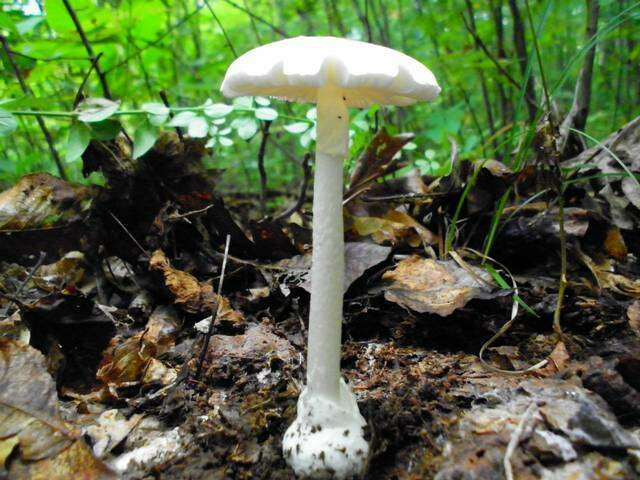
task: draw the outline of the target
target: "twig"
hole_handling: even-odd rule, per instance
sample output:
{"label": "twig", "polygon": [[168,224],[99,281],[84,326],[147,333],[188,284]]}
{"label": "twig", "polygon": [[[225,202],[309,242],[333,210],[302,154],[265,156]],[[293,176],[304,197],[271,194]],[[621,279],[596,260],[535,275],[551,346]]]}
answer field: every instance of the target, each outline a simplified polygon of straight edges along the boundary
{"label": "twig", "polygon": [[[61,178],[67,180],[67,176],[56,148],[52,137],[48,129],[45,124],[44,120],[41,115],[36,115],[36,120],[44,136],[52,157],[56,165]],[[5,36],[0,35],[0,41],[10,64],[23,92],[28,95],[33,93],[26,83],[15,61],[7,40]]]}
{"label": "twig", "polygon": [[113,71],[126,64],[131,60],[147,49],[156,45],[168,36],[173,33],[173,31],[180,27],[201,11],[205,6],[204,4],[200,4],[196,9],[185,16],[152,41],[147,43],[144,47],[135,49],[134,52],[125,57],[125,58],[104,72],[106,76]]}
{"label": "twig", "polygon": [[258,152],[258,167],[260,178],[260,202],[262,215],[266,216],[266,204],[267,182],[267,176],[264,164],[264,159],[266,151],[266,146],[270,131],[271,121],[265,121],[263,125],[261,141]]}
{"label": "twig", "polygon": [[144,255],[147,258],[151,258],[149,254],[141,245],[129,231],[125,226],[112,212],[108,212],[109,214],[118,224],[135,244],[141,251]]}
{"label": "twig", "polygon": [[[165,90],[164,92],[163,90],[159,92],[159,95],[165,107],[169,108],[169,118],[173,118],[175,114],[171,111],[171,107],[167,96]],[[175,127],[175,130],[181,142],[184,140],[184,136],[179,127]]]}
{"label": "twig", "polygon": [[275,221],[281,220],[288,217],[300,209],[304,203],[306,199],[306,192],[311,177],[311,173],[310,160],[311,156],[308,152],[304,157],[302,162],[303,174],[304,174],[300,189],[300,193],[297,200],[294,205],[293,205],[283,212],[274,218]]}
{"label": "twig", "polygon": [[98,76],[104,95],[107,99],[113,99],[107,82],[105,73],[100,68],[98,64],[98,56],[96,56],[90,43],[74,10],[68,0],[63,0],[64,5],[72,20],[84,46],[94,66],[96,73]]}
{"label": "twig", "polygon": [[204,2],[215,21],[221,30],[225,39],[227,45],[231,51],[234,57],[237,58],[238,56],[236,51],[223,25],[214,11],[210,4],[208,0],[204,0]]}
{"label": "twig", "polygon": [[365,195],[361,197],[362,201],[371,203],[372,202],[384,202],[388,201],[404,203],[411,203],[436,197],[446,195],[446,192],[442,192],[420,193],[412,192],[410,193],[383,195],[373,196]]}
{"label": "twig", "polygon": [[[529,118],[532,122],[536,119],[537,113],[537,102],[535,101],[535,91],[534,78],[532,73],[528,72],[528,57],[526,45],[525,27],[521,15],[517,0],[509,0],[508,4],[512,14],[513,22],[513,40],[518,61],[524,84],[524,93],[526,97],[534,100],[533,102],[528,101],[527,103]],[[535,31],[531,34],[535,36]],[[518,89],[522,88],[519,85]]]}
{"label": "twig", "polygon": [[199,357],[197,369],[196,370],[195,378],[197,381],[200,377],[204,360],[214,328],[214,325],[222,302],[220,302],[225,272],[228,258],[231,237],[228,233],[226,237],[225,249],[218,286],[215,310],[212,311],[212,315]]}
{"label": "twig", "polygon": [[34,266],[24,281],[20,285],[18,289],[16,290],[15,294],[16,298],[20,296],[26,285],[33,277],[37,272],[44,262],[46,258],[46,252],[41,251],[39,258]]}
{"label": "twig", "polygon": [[286,31],[274,25],[263,18],[255,14],[251,11],[245,8],[230,0],[222,0],[227,4],[243,12],[248,15],[252,18],[261,23],[267,26],[276,33],[284,37],[288,37],[289,36]]}
{"label": "twig", "polygon": [[536,403],[532,402],[527,408],[523,414],[519,423],[513,433],[507,446],[503,462],[506,480],[514,480],[512,467],[510,460],[515,450],[519,443],[526,426],[526,424],[531,416],[534,415],[536,408]]}
{"label": "twig", "polygon": [[74,99],[73,105],[74,109],[79,105],[83,98],[82,92],[93,70],[97,67],[97,63],[103,54],[101,51],[95,58],[91,59],[91,64],[79,86],[76,95]]}

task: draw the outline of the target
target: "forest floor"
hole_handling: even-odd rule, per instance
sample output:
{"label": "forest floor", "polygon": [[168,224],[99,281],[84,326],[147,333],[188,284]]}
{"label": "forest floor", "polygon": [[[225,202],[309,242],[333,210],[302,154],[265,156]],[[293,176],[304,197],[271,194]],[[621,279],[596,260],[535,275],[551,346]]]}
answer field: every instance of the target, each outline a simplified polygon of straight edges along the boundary
{"label": "forest floor", "polygon": [[[283,216],[274,211],[265,220],[253,221],[260,206],[258,198],[217,192],[219,173],[202,167],[203,144],[167,133],[141,160],[133,162],[124,140],[91,144],[83,157],[85,173],[100,169],[108,182],[104,188],[73,185],[46,174],[31,174],[0,195],[0,417],[0,474],[10,478],[293,479],[281,453],[282,434],[295,417],[296,399],[303,385],[311,235],[306,192]],[[579,175],[597,172],[592,181],[571,184],[564,192],[564,224],[560,225],[557,197],[539,194],[547,187],[543,168],[528,168],[517,174],[498,161],[457,165],[450,176],[436,180],[415,174],[374,182],[402,167],[395,154],[410,138],[379,133],[358,161],[345,196],[347,284],[343,331],[343,374],[352,387],[369,428],[371,449],[367,479],[634,479],[640,473],[640,279],[637,197],[624,202],[628,186],[620,177],[599,175],[618,168],[605,149],[590,149],[563,166],[590,164]],[[638,120],[608,139],[606,145],[631,162],[640,162]],[[515,188],[517,201],[505,206],[499,229],[491,229],[495,205],[508,188]],[[567,287],[558,308],[564,242],[567,256]],[[490,261],[477,254],[492,231],[495,238]],[[454,212],[471,177],[474,183],[460,216]],[[204,341],[212,313],[215,320],[207,349]],[[448,249],[447,230],[456,236]],[[215,293],[223,277],[222,296]],[[447,223],[454,215],[456,231]],[[501,331],[494,344],[485,343]]]}

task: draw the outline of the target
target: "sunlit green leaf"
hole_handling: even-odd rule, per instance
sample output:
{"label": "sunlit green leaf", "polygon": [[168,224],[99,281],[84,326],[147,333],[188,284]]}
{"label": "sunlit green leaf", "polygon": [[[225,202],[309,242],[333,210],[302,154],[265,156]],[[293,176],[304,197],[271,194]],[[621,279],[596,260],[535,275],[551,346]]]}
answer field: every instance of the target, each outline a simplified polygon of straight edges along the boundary
{"label": "sunlit green leaf", "polygon": [[208,117],[213,118],[219,118],[223,117],[227,115],[233,111],[233,106],[221,103],[215,103],[209,105],[205,107],[204,112]]}
{"label": "sunlit green leaf", "polygon": [[255,110],[255,117],[260,120],[267,121],[272,121],[278,118],[278,113],[275,109],[267,107],[262,107]]}
{"label": "sunlit green leaf", "polygon": [[160,126],[164,124],[167,120],[169,116],[170,111],[168,107],[161,103],[155,102],[151,102],[142,104],[141,109],[148,113],[149,122],[155,126]]}
{"label": "sunlit green leaf", "polygon": [[260,96],[255,96],[254,99],[256,103],[257,104],[261,106],[269,106],[271,102],[270,101],[268,98]]}
{"label": "sunlit green leaf", "polygon": [[310,126],[310,124],[306,122],[297,122],[295,123],[289,124],[284,126],[283,128],[288,132],[294,134],[299,134],[306,131]]}
{"label": "sunlit green leaf", "polygon": [[229,138],[224,136],[219,136],[218,139],[221,145],[227,147],[232,146],[234,141]]}
{"label": "sunlit green leaf", "polygon": [[193,119],[197,116],[195,112],[189,111],[185,111],[179,113],[172,118],[168,125],[168,126],[173,127],[187,127]]}
{"label": "sunlit green leaf", "polygon": [[120,103],[103,98],[88,98],[81,103],[76,110],[78,114],[78,119],[83,122],[99,122],[107,119],[119,110]]}
{"label": "sunlit green leaf", "polygon": [[195,138],[203,138],[207,136],[208,131],[209,127],[207,121],[204,117],[197,116],[189,122],[187,131],[190,137]]}
{"label": "sunlit green leaf", "polygon": [[18,124],[16,118],[12,114],[5,110],[0,109],[0,137],[9,135],[16,130]]}
{"label": "sunlit green leaf", "polygon": [[259,127],[257,122],[254,118],[248,117],[243,117],[232,120],[231,127],[235,129],[239,137],[244,140],[247,140],[253,137],[257,132]]}

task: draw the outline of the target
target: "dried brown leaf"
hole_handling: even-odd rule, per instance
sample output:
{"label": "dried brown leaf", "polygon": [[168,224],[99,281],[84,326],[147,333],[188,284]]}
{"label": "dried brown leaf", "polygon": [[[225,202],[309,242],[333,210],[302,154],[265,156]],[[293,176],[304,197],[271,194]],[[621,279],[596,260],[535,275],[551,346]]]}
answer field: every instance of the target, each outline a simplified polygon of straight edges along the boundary
{"label": "dried brown leaf", "polygon": [[40,352],[29,346],[13,340],[0,339],[0,436],[3,440],[2,448],[4,459],[17,447],[19,455],[11,457],[10,464],[6,465],[10,478],[21,479],[45,479],[49,480],[75,478],[97,479],[115,478],[108,468],[94,457],[78,433],[60,417],[55,383],[45,368],[45,359]]}
{"label": "dried brown leaf", "polygon": [[[171,382],[174,376],[164,364],[155,358],[169,351],[174,347],[177,330],[176,314],[168,307],[158,307],[151,316],[144,331],[126,339],[119,336],[113,338],[106,350],[102,361],[96,375],[99,380],[111,387],[121,387],[140,383],[144,384],[153,383],[157,381],[164,385]],[[149,367],[153,367],[152,371],[148,374]]]}
{"label": "dried brown leaf", "polygon": [[[186,272],[173,268],[166,256],[161,250],[157,250],[153,253],[150,263],[150,270],[162,273],[167,289],[173,294],[175,303],[185,311],[191,313],[205,313],[209,314],[218,307],[218,315],[216,321],[229,323],[233,325],[238,325],[244,323],[244,317],[240,312],[233,310],[228,299],[218,296],[211,285],[200,282],[193,276]],[[218,301],[222,303],[216,307]]]}
{"label": "dried brown leaf", "polygon": [[632,330],[638,336],[640,336],[640,300],[637,300],[631,303],[627,309],[627,314],[629,325]]}
{"label": "dried brown leaf", "polygon": [[399,262],[395,269],[387,272],[382,276],[385,299],[420,313],[435,313],[441,316],[447,316],[457,309],[462,307],[473,298],[493,298],[491,288],[476,279],[480,278],[491,285],[491,277],[486,271],[473,267],[474,276],[453,261],[438,261],[413,255]]}
{"label": "dried brown leaf", "polygon": [[618,227],[613,227],[608,230],[604,243],[604,246],[607,254],[616,259],[622,261],[627,257],[628,250],[623,237]]}

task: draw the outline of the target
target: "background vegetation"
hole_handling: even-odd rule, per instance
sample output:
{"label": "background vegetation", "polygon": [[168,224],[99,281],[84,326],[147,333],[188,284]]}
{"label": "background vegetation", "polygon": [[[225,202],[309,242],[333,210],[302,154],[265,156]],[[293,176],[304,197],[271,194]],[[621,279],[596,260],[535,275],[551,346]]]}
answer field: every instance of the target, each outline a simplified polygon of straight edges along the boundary
{"label": "background vegetation", "polygon": [[[601,139],[640,112],[640,4],[629,0],[601,0],[597,38],[590,43],[585,33],[590,2],[581,0],[300,0],[49,0],[44,6],[33,0],[6,2],[0,11],[0,30],[3,36],[0,119],[1,142],[0,183],[10,184],[25,173],[41,170],[59,172],[39,122],[43,122],[68,178],[82,180],[80,155],[90,139],[114,136],[121,122],[140,154],[150,147],[159,129],[180,126],[190,135],[206,137],[211,150],[210,166],[227,170],[222,181],[227,189],[259,192],[258,152],[268,124],[265,160],[270,188],[292,190],[291,182],[301,179],[301,159],[313,146],[313,108],[259,98],[228,102],[218,91],[227,66],[240,54],[260,44],[296,35],[334,35],[375,42],[401,50],[425,63],[434,71],[444,91],[438,101],[404,109],[374,108],[353,115],[353,155],[366,144],[374,130],[383,124],[393,131],[412,131],[417,138],[402,151],[412,166],[426,172],[446,174],[451,138],[457,143],[461,160],[496,158],[518,163],[517,149],[530,126],[537,123],[545,105],[566,113],[571,107],[576,82],[586,54],[595,51],[587,134]],[[120,105],[103,102],[83,114],[70,114],[85,97],[111,98]],[[172,119],[162,104],[162,93],[174,110]],[[41,120],[29,112],[44,111]],[[545,103],[545,87],[552,102]]]}

